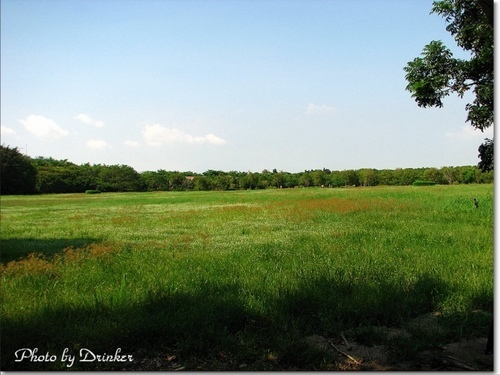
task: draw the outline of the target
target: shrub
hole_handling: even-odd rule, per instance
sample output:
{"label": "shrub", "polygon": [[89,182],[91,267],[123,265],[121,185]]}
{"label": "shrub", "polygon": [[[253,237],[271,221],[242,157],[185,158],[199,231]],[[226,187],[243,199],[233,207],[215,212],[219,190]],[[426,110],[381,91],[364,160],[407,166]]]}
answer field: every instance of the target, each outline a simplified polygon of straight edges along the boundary
{"label": "shrub", "polygon": [[88,194],[99,194],[102,192],[99,190],[86,190],[85,193]]}
{"label": "shrub", "polygon": [[436,183],[432,181],[422,180],[417,180],[413,182],[413,186],[431,186],[436,184]]}

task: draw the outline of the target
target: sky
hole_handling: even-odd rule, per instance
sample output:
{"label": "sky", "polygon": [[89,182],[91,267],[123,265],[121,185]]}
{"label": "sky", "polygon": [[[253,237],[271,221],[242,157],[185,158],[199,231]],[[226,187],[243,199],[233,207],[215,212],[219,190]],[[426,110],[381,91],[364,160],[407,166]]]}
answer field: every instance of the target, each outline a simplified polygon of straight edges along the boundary
{"label": "sky", "polygon": [[477,148],[485,139],[494,137],[492,128],[482,133],[466,123],[465,106],[473,97],[446,97],[443,108],[420,108],[406,89],[404,68],[431,40],[442,40],[457,57],[467,57],[445,29],[447,23],[438,15],[430,13],[433,0],[1,0],[1,144],[17,148],[31,157],[41,156],[67,160],[77,164],[126,164],[139,171],[174,170],[201,173],[207,170],[260,172],[265,169],[293,172],[326,168],[333,170],[369,168],[384,169],[475,165],[479,162]]}

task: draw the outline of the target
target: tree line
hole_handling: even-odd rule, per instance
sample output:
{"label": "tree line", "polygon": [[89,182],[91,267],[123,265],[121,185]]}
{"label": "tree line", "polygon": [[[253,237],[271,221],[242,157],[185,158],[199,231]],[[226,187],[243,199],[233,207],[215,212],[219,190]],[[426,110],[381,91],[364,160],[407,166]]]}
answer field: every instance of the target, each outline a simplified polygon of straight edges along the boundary
{"label": "tree line", "polygon": [[79,193],[88,191],[97,192],[166,191],[264,189],[269,188],[322,187],[337,188],[341,187],[391,185],[410,185],[418,181],[426,181],[437,184],[493,183],[493,170],[483,170],[477,166],[465,166],[434,168],[408,168],[386,169],[330,170],[325,168],[293,173],[266,169],[261,172],[251,172],[208,170],[202,173],[159,170],[139,173],[127,165],[77,164],[64,160],[42,157],[31,158],[20,153],[18,149],[0,145],[1,177],[1,195],[17,194]]}

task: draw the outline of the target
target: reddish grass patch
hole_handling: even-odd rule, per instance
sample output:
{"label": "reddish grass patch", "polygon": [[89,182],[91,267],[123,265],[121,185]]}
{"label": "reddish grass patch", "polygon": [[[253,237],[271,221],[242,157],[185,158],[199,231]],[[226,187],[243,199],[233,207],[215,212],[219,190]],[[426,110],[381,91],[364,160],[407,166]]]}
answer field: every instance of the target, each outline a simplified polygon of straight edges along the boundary
{"label": "reddish grass patch", "polygon": [[118,216],[120,217],[115,217],[111,219],[111,220],[114,225],[121,225],[119,226],[131,224],[135,222],[136,222],[137,219],[135,217],[129,216]]}
{"label": "reddish grass patch", "polygon": [[392,210],[399,206],[399,203],[390,199],[367,199],[329,198],[325,199],[307,199],[294,202],[279,202],[268,205],[267,208],[276,212],[276,218],[283,214],[294,221],[306,221],[312,219],[320,212],[346,214],[352,212],[358,212],[374,210]]}
{"label": "reddish grass patch", "polygon": [[117,253],[116,248],[110,245],[98,243],[93,243],[82,248],[76,248],[72,246],[64,249],[62,254],[56,254],[54,258],[54,262],[59,262],[70,263],[79,262],[85,259],[99,259],[106,258]]}
{"label": "reddish grass patch", "polygon": [[82,248],[70,247],[63,249],[62,253],[55,254],[53,259],[49,259],[41,253],[29,253],[27,257],[19,260],[15,260],[10,262],[5,265],[0,264],[0,275],[35,276],[47,275],[53,277],[59,276],[57,266],[63,263],[67,264],[80,262],[86,259],[101,259],[108,258],[112,255],[116,254],[117,251],[115,247],[105,244],[93,243]]}
{"label": "reddish grass patch", "polygon": [[364,199],[360,200],[336,198],[330,198],[328,199],[316,199],[301,201],[298,205],[298,209],[309,211],[323,211],[333,213],[346,213],[356,211],[379,210],[387,210],[395,208],[395,202],[389,200],[373,199]]}
{"label": "reddish grass patch", "polygon": [[0,275],[6,275],[27,276],[32,275],[39,276],[46,275],[52,277],[59,276],[55,266],[53,262],[48,261],[43,254],[39,253],[29,253],[27,257],[23,259],[19,260],[12,261],[4,265],[0,264]]}

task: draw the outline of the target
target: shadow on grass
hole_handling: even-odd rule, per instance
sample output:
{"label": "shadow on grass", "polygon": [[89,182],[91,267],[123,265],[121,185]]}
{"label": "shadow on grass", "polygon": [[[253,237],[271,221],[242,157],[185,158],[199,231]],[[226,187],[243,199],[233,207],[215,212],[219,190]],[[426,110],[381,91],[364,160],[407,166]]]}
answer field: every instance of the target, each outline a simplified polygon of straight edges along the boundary
{"label": "shadow on grass", "polygon": [[27,257],[31,253],[35,253],[42,254],[47,257],[52,257],[54,254],[62,252],[63,249],[70,247],[81,248],[100,241],[100,240],[93,238],[54,239],[47,239],[45,240],[29,238],[24,238],[22,239],[5,239],[0,241],[0,263],[4,264],[4,265],[11,261]]}
{"label": "shadow on grass", "polygon": [[[201,283],[193,294],[151,290],[140,303],[104,301],[96,299],[93,306],[82,308],[70,306],[51,308],[49,304],[43,312],[35,316],[21,316],[11,319],[2,318],[2,370],[65,370],[67,365],[59,359],[65,348],[77,358],[70,370],[167,370],[173,357],[188,370],[305,370],[326,369],[325,364],[334,363],[334,359],[306,344],[304,338],[313,333],[337,338],[340,332],[362,325],[397,326],[421,314],[433,311],[439,302],[437,295],[443,297],[452,292],[448,286],[429,276],[423,276],[404,291],[383,282],[372,285],[342,281],[342,277],[332,279],[322,278],[311,281],[294,291],[287,292],[278,298],[268,300],[268,313],[256,313],[249,308],[242,297],[243,286],[238,283],[224,285]],[[86,348],[95,353],[114,354],[118,347],[125,354],[132,354],[135,358],[133,363],[78,362],[81,348]],[[39,355],[49,352],[57,357],[54,362],[32,362],[27,359],[15,363],[15,351],[21,348],[39,348]]]}

